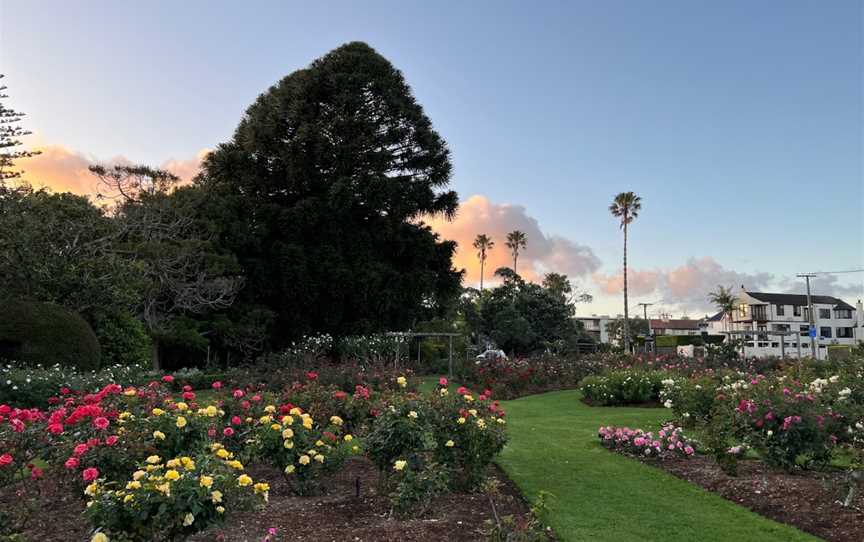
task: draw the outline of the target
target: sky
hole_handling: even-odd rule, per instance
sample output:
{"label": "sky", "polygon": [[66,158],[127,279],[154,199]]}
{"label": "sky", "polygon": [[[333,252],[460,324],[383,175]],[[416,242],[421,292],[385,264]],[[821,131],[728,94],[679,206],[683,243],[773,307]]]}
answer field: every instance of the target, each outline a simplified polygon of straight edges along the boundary
{"label": "sky", "polygon": [[[206,151],[229,139],[245,108],[272,84],[346,41],[366,41],[402,71],[416,97],[450,148],[455,169],[451,185],[463,201],[455,222],[431,221],[438,233],[461,244],[454,263],[467,269],[467,283],[479,281],[479,266],[470,242],[477,233],[488,233],[496,242],[487,268],[508,264],[505,232],[518,228],[528,233],[528,248],[519,261],[519,272],[536,281],[548,271],[564,272],[595,301],[577,307],[578,314],[621,314],[622,234],[607,208],[617,192],[634,191],[643,198],[643,210],[629,232],[630,303],[653,302],[652,314],[701,316],[712,311],[705,295],[720,284],[754,290],[803,292],[797,272],[864,269],[864,3],[857,1],[680,1],[540,2],[474,1],[277,2],[163,1],[133,2],[0,0],[0,68],[12,108],[27,113],[28,144],[45,152],[22,166],[33,184],[88,194],[95,190],[86,168],[92,162],[129,162],[159,165],[191,178]],[[864,295],[864,272],[815,278],[814,293],[840,296],[852,303]]]}

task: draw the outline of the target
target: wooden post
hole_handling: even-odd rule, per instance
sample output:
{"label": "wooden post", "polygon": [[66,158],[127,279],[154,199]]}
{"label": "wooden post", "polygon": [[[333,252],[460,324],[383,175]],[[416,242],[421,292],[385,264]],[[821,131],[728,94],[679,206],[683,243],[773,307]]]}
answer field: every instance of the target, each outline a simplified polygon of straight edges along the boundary
{"label": "wooden post", "polygon": [[785,361],[786,357],[785,352],[785,335],[780,335],[781,360]]}
{"label": "wooden post", "polygon": [[452,334],[448,336],[449,340],[448,364],[448,378],[452,381],[453,375],[453,336]]}

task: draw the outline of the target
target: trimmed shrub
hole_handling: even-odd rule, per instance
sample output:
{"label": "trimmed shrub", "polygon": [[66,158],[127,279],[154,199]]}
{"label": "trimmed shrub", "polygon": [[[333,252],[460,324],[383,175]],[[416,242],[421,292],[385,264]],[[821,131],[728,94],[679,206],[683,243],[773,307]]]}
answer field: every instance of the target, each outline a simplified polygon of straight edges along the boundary
{"label": "trimmed shrub", "polygon": [[593,404],[603,406],[609,406],[650,403],[659,401],[660,392],[663,387],[662,381],[668,377],[667,373],[659,371],[621,370],[612,370],[599,375],[586,377],[581,383],[580,388],[584,398]]}
{"label": "trimmed shrub", "polygon": [[5,300],[0,315],[0,349],[4,357],[24,363],[50,365],[57,364],[74,367],[85,370],[97,369],[100,365],[100,347],[96,336],[87,322],[79,315],[60,306],[52,304],[15,300]]}

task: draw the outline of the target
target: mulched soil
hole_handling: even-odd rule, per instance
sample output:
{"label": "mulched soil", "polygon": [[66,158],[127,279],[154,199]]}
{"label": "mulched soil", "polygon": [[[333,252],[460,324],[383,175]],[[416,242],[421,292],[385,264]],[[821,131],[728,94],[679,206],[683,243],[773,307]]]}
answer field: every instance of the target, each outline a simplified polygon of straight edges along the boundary
{"label": "mulched soil", "polygon": [[[276,541],[332,542],[336,541],[367,542],[429,542],[433,541],[464,542],[485,540],[486,521],[494,516],[487,495],[458,493],[444,496],[434,501],[425,517],[412,519],[400,519],[392,515],[387,497],[377,492],[378,472],[369,461],[361,459],[353,459],[329,481],[326,494],[318,497],[297,497],[293,495],[282,477],[277,471],[250,473],[256,479],[266,479],[271,484],[270,501],[264,511],[235,513],[225,525],[202,532],[189,539],[190,542],[219,541],[243,542],[260,541],[271,527],[277,529]],[[489,475],[500,483],[495,502],[499,516],[511,515],[524,519],[529,515],[528,507],[517,488],[497,467],[492,467]],[[356,497],[356,483],[360,479],[361,497]]]}
{"label": "mulched soil", "polygon": [[[283,476],[277,470],[263,467],[250,467],[249,473],[254,479],[270,482],[270,501],[263,510],[233,513],[225,524],[202,532],[189,538],[190,542],[218,541],[237,542],[260,542],[271,528],[277,529],[276,541],[337,542],[422,542],[441,541],[454,542],[485,541],[486,521],[494,517],[488,496],[483,493],[457,493],[440,497],[434,501],[423,518],[401,519],[391,514],[388,496],[377,493],[378,471],[368,460],[355,458],[348,461],[343,469],[327,481],[324,495],[311,497],[298,497],[292,494]],[[79,490],[67,487],[57,480],[47,477],[37,482],[43,497],[27,524],[24,534],[28,542],[44,541],[89,542],[90,525],[82,515],[86,503],[76,495]],[[510,515],[520,521],[530,518],[529,508],[518,489],[497,466],[492,466],[488,475],[499,483],[494,499],[499,517]],[[19,509],[21,504],[17,485],[0,489],[0,511]],[[356,496],[357,479],[360,483],[360,497]]]}
{"label": "mulched soil", "polygon": [[788,473],[771,469],[758,460],[739,461],[738,476],[732,477],[722,472],[712,457],[696,456],[691,458],[671,458],[659,460],[639,458],[644,462],[660,468],[678,477],[696,484],[725,498],[773,520],[792,525],[804,531],[833,542],[861,542],[864,538],[864,493],[860,491],[851,508],[844,508],[840,503],[846,494],[845,473],[837,471]]}

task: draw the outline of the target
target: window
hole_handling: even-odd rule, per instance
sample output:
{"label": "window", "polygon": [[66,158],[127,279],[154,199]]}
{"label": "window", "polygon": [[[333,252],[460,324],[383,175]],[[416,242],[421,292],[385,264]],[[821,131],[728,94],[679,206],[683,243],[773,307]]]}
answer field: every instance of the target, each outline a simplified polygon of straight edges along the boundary
{"label": "window", "polygon": [[796,316],[801,316],[801,306],[797,305],[794,305],[793,308],[793,315]]}
{"label": "window", "polygon": [[809,326],[805,325],[801,325],[799,326],[800,336],[803,337],[808,337],[809,335]]}
{"label": "window", "polygon": [[819,309],[819,318],[822,319],[830,319],[831,317],[831,310],[829,309]]}
{"label": "window", "polygon": [[772,342],[771,345],[772,348],[779,348],[779,343],[777,342]]}
{"label": "window", "polygon": [[853,338],[853,327],[836,327],[837,334],[837,338]]}
{"label": "window", "polygon": [[850,309],[839,309],[835,310],[835,318],[840,319],[851,319],[852,317],[852,310]]}
{"label": "window", "polygon": [[832,336],[832,328],[830,327],[820,327],[820,337],[825,338],[831,338]]}
{"label": "window", "polygon": [[785,309],[784,305],[779,305],[779,303],[776,307],[776,315],[779,316],[784,316],[785,314]]}

